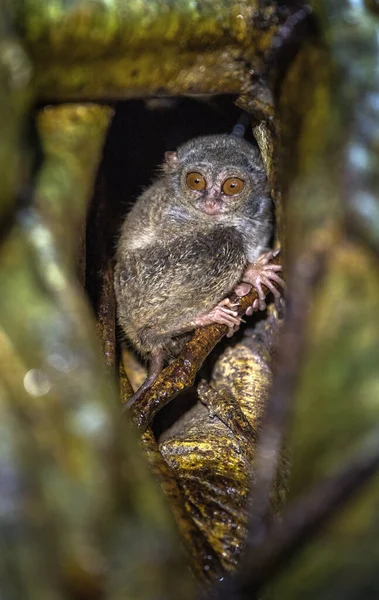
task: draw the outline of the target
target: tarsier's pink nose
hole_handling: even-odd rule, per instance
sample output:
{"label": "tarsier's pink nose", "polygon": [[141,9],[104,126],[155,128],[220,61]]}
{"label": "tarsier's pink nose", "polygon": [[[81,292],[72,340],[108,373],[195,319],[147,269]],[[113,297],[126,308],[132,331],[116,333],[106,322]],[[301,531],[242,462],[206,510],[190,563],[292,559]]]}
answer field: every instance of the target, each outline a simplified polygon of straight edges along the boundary
{"label": "tarsier's pink nose", "polygon": [[210,215],[215,214],[222,212],[222,203],[220,199],[216,197],[210,196],[209,197],[205,197],[203,204],[203,210],[205,213]]}

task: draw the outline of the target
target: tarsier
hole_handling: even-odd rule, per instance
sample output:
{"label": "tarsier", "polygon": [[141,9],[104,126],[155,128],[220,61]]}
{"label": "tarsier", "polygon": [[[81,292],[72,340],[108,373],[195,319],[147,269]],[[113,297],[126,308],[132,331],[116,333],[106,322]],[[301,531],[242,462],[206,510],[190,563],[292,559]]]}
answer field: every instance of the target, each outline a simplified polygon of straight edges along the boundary
{"label": "tarsier", "polygon": [[284,283],[278,274],[282,267],[269,263],[272,256],[269,247],[273,232],[273,205],[262,160],[257,147],[235,135],[221,134],[196,138],[185,143],[174,152],[166,152],[161,174],[137,200],[124,222],[116,254],[115,285],[119,322],[126,336],[143,356],[150,359],[149,377],[129,401],[128,406],[150,387],[161,370],[165,360],[177,355],[195,328],[214,323],[224,324],[229,327],[229,336],[238,329],[241,319],[227,295],[234,291],[239,296],[244,296],[254,286],[260,297],[249,310],[265,308],[265,295],[262,288],[263,283],[277,299],[281,294],[274,283],[282,287]]}

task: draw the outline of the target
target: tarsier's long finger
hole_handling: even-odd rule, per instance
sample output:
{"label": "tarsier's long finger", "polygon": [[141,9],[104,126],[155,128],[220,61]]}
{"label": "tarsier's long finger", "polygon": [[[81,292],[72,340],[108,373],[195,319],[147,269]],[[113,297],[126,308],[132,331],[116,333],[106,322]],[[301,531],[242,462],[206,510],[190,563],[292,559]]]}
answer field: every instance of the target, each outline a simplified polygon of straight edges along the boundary
{"label": "tarsier's long finger", "polygon": [[258,305],[260,310],[266,310],[265,294],[262,288],[262,284],[265,282],[260,281],[256,283],[255,282],[254,286],[258,294]]}
{"label": "tarsier's long finger", "polygon": [[[230,338],[231,337],[240,329],[240,324],[236,325],[232,326],[234,327],[230,327],[226,337]],[[245,322],[242,319],[240,320],[243,322]]]}
{"label": "tarsier's long finger", "polygon": [[275,298],[279,298],[281,296],[281,292],[274,286],[270,279],[267,278],[267,280],[263,282],[265,286],[269,289],[274,296]]}
{"label": "tarsier's long finger", "polygon": [[282,266],[280,265],[270,264],[266,264],[262,266],[262,269],[265,270],[282,271]]}
{"label": "tarsier's long finger", "polygon": [[266,310],[267,306],[265,299],[264,300],[260,299],[259,300],[259,310],[263,311]]}
{"label": "tarsier's long finger", "polygon": [[255,265],[260,265],[258,266],[262,267],[266,265],[271,261],[272,257],[270,256],[262,255],[256,260]]}
{"label": "tarsier's long finger", "polygon": [[215,317],[216,322],[230,326],[237,325],[239,326],[240,322],[240,318],[238,316],[234,316],[226,312],[222,309],[218,311]]}
{"label": "tarsier's long finger", "polygon": [[232,308],[225,308],[224,306],[220,307],[219,305],[219,310],[229,315],[236,316],[236,317],[238,316],[238,312],[235,310],[230,309]]}
{"label": "tarsier's long finger", "polygon": [[230,308],[235,307],[236,307],[240,304],[236,303],[232,303],[232,301],[228,298],[226,298],[219,302],[217,306],[221,307],[226,306]]}
{"label": "tarsier's long finger", "polygon": [[265,273],[265,275],[267,278],[268,276],[271,281],[275,281],[277,283],[285,290],[286,288],[286,284],[283,279],[276,274],[274,273],[269,273],[271,274]]}
{"label": "tarsier's long finger", "polygon": [[265,284],[270,290],[272,293],[274,297],[274,301],[276,309],[279,311],[281,307],[280,306],[280,299],[282,298],[282,294],[281,293],[270,281],[266,281]]}
{"label": "tarsier's long finger", "polygon": [[253,312],[258,310],[259,308],[259,303],[258,299],[255,299],[252,305],[250,306],[246,309],[245,313],[247,316],[251,316],[253,313]]}
{"label": "tarsier's long finger", "polygon": [[234,328],[229,328],[228,333],[227,332],[226,337],[230,338],[231,337],[239,330],[239,327],[232,327]]}
{"label": "tarsier's long finger", "polygon": [[225,325],[229,327],[232,327],[234,324],[235,323],[226,316],[228,315],[224,315],[220,314],[216,316],[215,316],[213,320],[213,322],[221,325]]}
{"label": "tarsier's long finger", "polygon": [[221,316],[220,317],[216,322],[220,324],[228,326],[230,328],[239,327],[240,323],[240,322],[235,319]]}

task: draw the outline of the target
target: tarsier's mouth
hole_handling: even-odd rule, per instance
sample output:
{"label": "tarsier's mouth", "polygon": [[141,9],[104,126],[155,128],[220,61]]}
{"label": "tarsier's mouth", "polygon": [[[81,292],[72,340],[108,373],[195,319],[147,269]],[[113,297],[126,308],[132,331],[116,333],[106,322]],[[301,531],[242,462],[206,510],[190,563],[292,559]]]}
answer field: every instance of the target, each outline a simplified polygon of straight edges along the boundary
{"label": "tarsier's mouth", "polygon": [[212,201],[208,201],[203,203],[202,207],[202,211],[206,214],[211,215],[215,215],[223,213],[222,208],[222,204],[220,201],[214,200]]}

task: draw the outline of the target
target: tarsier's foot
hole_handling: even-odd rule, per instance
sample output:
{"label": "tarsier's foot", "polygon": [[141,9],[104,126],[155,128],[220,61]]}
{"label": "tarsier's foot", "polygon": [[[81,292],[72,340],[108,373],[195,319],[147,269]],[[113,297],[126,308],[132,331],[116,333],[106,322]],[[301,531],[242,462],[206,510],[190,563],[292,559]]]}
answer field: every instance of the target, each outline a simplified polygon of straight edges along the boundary
{"label": "tarsier's foot", "polygon": [[236,308],[239,304],[234,304],[227,298],[226,298],[220,302],[207,314],[196,319],[195,327],[210,325],[214,323],[225,325],[229,327],[228,338],[232,335],[239,329],[242,319],[238,314]]}
{"label": "tarsier's foot", "polygon": [[255,288],[258,294],[258,298],[254,303],[249,312],[247,310],[245,314],[251,314],[252,311],[258,308],[263,311],[266,307],[265,296],[262,286],[266,286],[272,293],[277,305],[281,296],[281,292],[275,287],[274,283],[285,289],[285,282],[278,274],[282,269],[281,265],[271,264],[270,261],[277,253],[271,251],[265,253],[253,264],[248,265],[242,277],[242,282],[237,285],[234,290],[237,295],[243,296],[250,292],[251,286]]}

